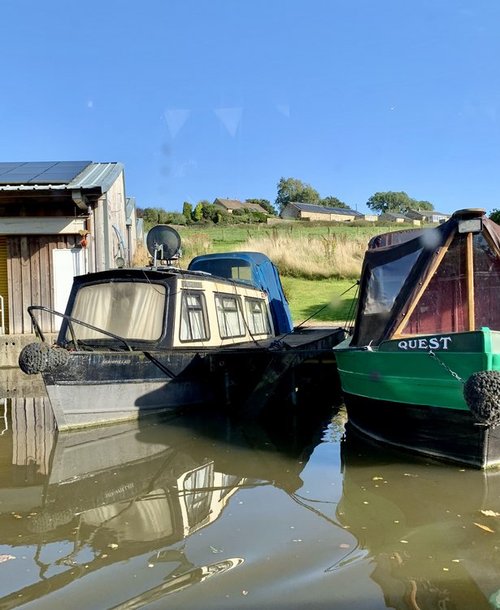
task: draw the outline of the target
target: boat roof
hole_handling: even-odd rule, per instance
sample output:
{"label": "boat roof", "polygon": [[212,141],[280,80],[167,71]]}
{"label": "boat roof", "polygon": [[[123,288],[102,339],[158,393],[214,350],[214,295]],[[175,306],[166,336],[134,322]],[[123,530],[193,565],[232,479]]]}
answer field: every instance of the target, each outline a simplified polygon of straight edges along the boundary
{"label": "boat roof", "polygon": [[[167,266],[159,266],[157,267],[146,267],[113,269],[80,275],[74,278],[74,284],[79,285],[88,284],[98,282],[107,282],[115,280],[129,280],[165,281],[173,277],[179,277],[196,280],[205,279],[209,279],[212,275],[202,271],[181,269],[177,267]],[[218,280],[233,284],[236,283],[244,287],[256,287],[246,282],[235,280],[229,280],[228,278],[218,277]]]}

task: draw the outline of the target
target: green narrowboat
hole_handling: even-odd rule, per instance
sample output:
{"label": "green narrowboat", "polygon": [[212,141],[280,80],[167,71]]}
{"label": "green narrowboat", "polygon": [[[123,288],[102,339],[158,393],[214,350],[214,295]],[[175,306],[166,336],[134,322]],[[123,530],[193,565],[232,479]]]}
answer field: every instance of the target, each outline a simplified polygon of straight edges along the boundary
{"label": "green narrowboat", "polygon": [[479,468],[500,466],[500,310],[498,303],[500,280],[500,227],[484,216],[484,209],[467,209],[455,212],[448,221],[434,228],[391,232],[372,238],[368,246],[363,265],[355,324],[351,337],[334,348],[350,426],[374,439],[422,454]]}

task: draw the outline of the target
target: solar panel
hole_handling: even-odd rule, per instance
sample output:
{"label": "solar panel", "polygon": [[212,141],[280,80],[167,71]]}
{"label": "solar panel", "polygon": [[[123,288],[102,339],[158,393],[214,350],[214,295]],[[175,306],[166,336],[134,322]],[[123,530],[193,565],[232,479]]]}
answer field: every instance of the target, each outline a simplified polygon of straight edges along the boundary
{"label": "solar panel", "polygon": [[92,162],[90,161],[63,161],[61,162],[21,162],[17,163],[7,162],[0,162],[0,184],[66,184],[70,182],[86,167]]}

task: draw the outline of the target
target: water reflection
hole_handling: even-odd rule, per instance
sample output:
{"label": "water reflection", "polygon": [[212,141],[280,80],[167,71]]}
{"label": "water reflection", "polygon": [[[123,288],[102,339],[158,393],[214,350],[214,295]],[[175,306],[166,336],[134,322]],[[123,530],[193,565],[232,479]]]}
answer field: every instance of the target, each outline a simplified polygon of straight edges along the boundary
{"label": "water reflection", "polygon": [[300,415],[271,417],[264,421],[242,422],[208,411],[59,434],[51,427],[51,414],[42,403],[22,399],[3,420],[0,432],[0,610],[17,607],[134,608],[264,608],[269,609],[330,608],[463,609],[500,607],[500,472],[473,471],[400,454],[363,441],[344,428],[345,414],[311,403]]}
{"label": "water reflection", "polygon": [[386,450],[359,437],[349,428],[342,445],[343,492],[337,510],[337,518],[356,538],[360,549],[368,550],[373,569],[369,577],[381,587],[386,607],[400,609],[470,609],[500,607],[500,471],[484,472],[446,465]]}
{"label": "water reflection", "polygon": [[[124,423],[90,430],[57,433],[51,424],[51,414],[40,406],[35,417],[26,416],[34,409],[12,409],[11,428],[0,444],[0,560],[3,578],[0,587],[0,608],[13,608],[36,599],[38,608],[46,596],[52,598],[79,580],[87,579],[102,586],[102,577],[96,580],[92,575],[106,573],[106,579],[117,578],[123,591],[106,592],[102,607],[138,607],[240,566],[245,558],[227,554],[215,546],[210,547],[213,562],[202,562],[185,548],[185,542],[219,519],[237,492],[271,486],[292,495],[302,484],[300,474],[324,430],[325,414],[299,421],[295,418],[273,420],[263,423],[242,423],[210,412]],[[137,565],[122,570],[126,562],[140,561],[140,569],[161,567],[162,579],[142,577],[142,582],[131,585]],[[85,607],[91,607],[88,590],[83,596]]]}

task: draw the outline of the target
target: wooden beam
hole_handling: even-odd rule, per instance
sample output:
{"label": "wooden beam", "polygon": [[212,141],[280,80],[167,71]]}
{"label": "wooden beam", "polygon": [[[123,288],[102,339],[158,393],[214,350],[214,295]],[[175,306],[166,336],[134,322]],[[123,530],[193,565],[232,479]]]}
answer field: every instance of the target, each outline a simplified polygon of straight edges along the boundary
{"label": "wooden beam", "polygon": [[0,233],[6,235],[42,235],[65,234],[76,234],[85,229],[85,225],[86,217],[81,217],[48,216],[44,217],[3,217],[0,229]]}
{"label": "wooden beam", "polygon": [[468,315],[468,327],[470,331],[475,330],[475,313],[474,290],[474,271],[473,248],[473,233],[467,233],[466,250],[466,262],[467,284]]}

